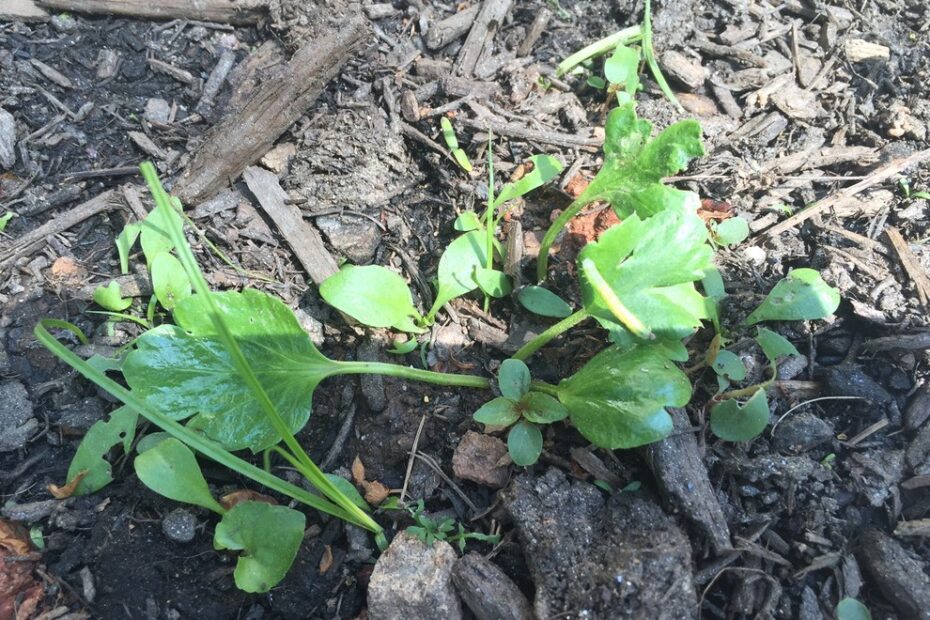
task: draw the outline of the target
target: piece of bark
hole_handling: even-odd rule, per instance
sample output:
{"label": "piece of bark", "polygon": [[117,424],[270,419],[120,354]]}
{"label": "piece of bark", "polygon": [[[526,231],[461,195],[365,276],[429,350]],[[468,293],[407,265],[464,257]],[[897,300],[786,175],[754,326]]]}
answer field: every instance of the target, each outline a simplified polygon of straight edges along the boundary
{"label": "piece of bark", "polygon": [[39,0],[38,4],[45,8],[60,11],[70,11],[82,13],[120,15],[129,17],[163,19],[185,19],[242,25],[255,24],[265,14],[266,0],[198,0],[194,3],[190,0]]}
{"label": "piece of bark", "polygon": [[325,247],[318,231],[303,219],[297,206],[286,204],[287,194],[280,186],[276,174],[255,166],[244,169],[243,178],[249,189],[272,220],[314,283],[318,285],[339,270],[335,260]]}
{"label": "piece of bark", "polygon": [[728,524],[709,480],[707,470],[701,457],[695,436],[689,429],[690,424],[684,411],[679,409],[671,409],[676,433],[661,441],[646,446],[643,450],[643,455],[657,480],[660,493],[665,501],[685,515],[708,539],[715,552],[721,554],[732,549]]}
{"label": "piece of bark", "polygon": [[49,19],[49,14],[38,7],[34,1],[30,0],[2,0],[0,3],[0,21],[41,22]]}
{"label": "piece of bark", "polygon": [[661,65],[667,75],[685,86],[691,91],[695,91],[702,86],[707,76],[707,71],[701,64],[679,52],[670,50],[661,55]]}
{"label": "piece of bark", "polygon": [[425,42],[428,49],[435,50],[442,48],[451,42],[466,34],[472,26],[481,7],[476,4],[431,25],[425,37]]}
{"label": "piece of bark", "polygon": [[455,66],[456,73],[467,76],[472,75],[482,56],[490,51],[495,34],[511,8],[512,0],[484,0],[480,10],[458,55]]}
{"label": "piece of bark", "polygon": [[531,53],[535,44],[547,27],[551,18],[552,14],[550,10],[546,8],[540,8],[537,13],[523,40],[518,47],[516,56],[520,57],[527,56]]}
{"label": "piece of bark", "polygon": [[904,618],[930,619],[930,578],[925,574],[920,562],[910,555],[898,541],[880,531],[872,529],[862,533],[857,542],[855,554],[868,581],[879,590]]}
{"label": "piece of bark", "polygon": [[174,192],[185,204],[192,204],[206,200],[270,150],[276,140],[313,104],[328,82],[335,77],[363,40],[368,28],[367,20],[357,15],[344,22],[339,29],[320,39],[313,40],[298,51],[279,74],[262,83],[242,109],[227,116],[211,129],[188,167],[177,183]]}
{"label": "piece of bark", "polygon": [[472,552],[457,560],[452,570],[452,580],[460,596],[478,620],[533,620],[532,609],[528,600],[510,578],[497,566],[479,554]]}
{"label": "piece of bark", "polygon": [[568,148],[578,148],[584,150],[595,151],[603,142],[603,138],[581,136],[552,131],[546,131],[530,129],[519,124],[483,119],[461,119],[462,124],[470,128],[481,131],[485,131],[489,128],[497,135],[528,141]]}
{"label": "piece of bark", "polygon": [[925,310],[930,310],[930,280],[920,262],[910,249],[908,244],[898,230],[894,227],[887,227],[885,231],[907,274],[912,280],[919,299]]}
{"label": "piece of bark", "polygon": [[4,269],[13,261],[23,256],[37,245],[44,242],[52,236],[58,234],[95,215],[122,204],[119,193],[115,190],[109,190],[89,200],[82,203],[59,215],[35,229],[21,236],[9,247],[0,253],[0,269]]}

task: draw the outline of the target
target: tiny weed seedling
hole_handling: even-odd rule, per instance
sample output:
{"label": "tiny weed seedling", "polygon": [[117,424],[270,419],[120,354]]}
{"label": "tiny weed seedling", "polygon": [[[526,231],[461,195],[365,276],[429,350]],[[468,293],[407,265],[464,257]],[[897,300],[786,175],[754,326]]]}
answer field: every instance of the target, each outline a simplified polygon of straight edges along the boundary
{"label": "tiny weed seedling", "polygon": [[500,541],[500,535],[466,531],[462,523],[450,517],[439,520],[428,517],[425,513],[424,502],[421,498],[415,505],[407,506],[407,510],[414,522],[414,525],[407,527],[406,531],[414,535],[425,543],[431,545],[436,541],[445,541],[456,546],[460,553],[464,553],[468,540],[474,540],[495,545]]}
{"label": "tiny weed seedling", "polygon": [[[506,429],[510,457],[519,467],[534,464],[544,449],[541,426],[570,423],[594,445],[607,449],[632,448],[662,439],[673,430],[668,407],[683,407],[691,400],[692,383],[678,365],[690,359],[684,341],[709,322],[717,331],[704,361],[716,374],[718,390],[710,402],[712,431],[725,440],[744,441],[757,436],[769,422],[766,391],[774,382],[778,360],[798,353],[792,344],[774,331],[758,326],[755,340],[770,364],[769,377],[760,384],[730,389],[747,375],[739,357],[725,348],[718,303],[727,293],[713,261],[714,250],[745,239],[743,224],[719,224],[710,231],[698,215],[699,197],[661,182],[703,153],[700,125],[691,119],[674,124],[653,138],[650,123],[637,117],[634,97],[639,78],[625,74],[619,106],[607,114],[603,166],[588,187],[553,224],[542,242],[538,265],[539,282],[548,277],[548,253],[560,230],[585,206],[599,200],[609,203],[622,220],[579,251],[576,265],[582,304],[577,310],[543,286],[525,287],[517,296],[525,309],[558,320],[502,363],[494,382],[482,376],[433,372],[395,364],[332,360],[317,350],[287,305],[258,290],[211,292],[184,234],[185,219],[179,202],[165,193],[151,163],[141,167],[156,206],[144,221],[127,226],[116,241],[121,269],[126,273],[131,249],[138,240],[155,290],[144,319],[125,314],[132,304],[113,282],[97,290],[94,300],[117,318],[134,320],[147,329],[114,358],[81,359],[48,331],[62,328],[87,341],[77,328],[61,321],[43,320],[35,329],[36,338],[67,364],[124,404],[92,427],[79,446],[63,488],[80,495],[97,491],[113,479],[106,455],[115,447],[131,450],[140,416],[162,430],[139,440],[134,466],[140,481],[160,495],[216,512],[215,548],[239,553],[234,575],[237,586],[250,592],[266,592],[283,578],[299,549],[306,517],[300,510],[248,500],[228,508],[214,498],[196,457],[209,458],[263,487],[371,532],[383,549],[384,531],[355,487],[344,479],[323,473],[294,437],[309,422],[313,393],[328,377],[353,374],[378,374],[441,385],[497,391],[493,398],[474,413],[475,420],[497,430]],[[544,154],[530,157],[526,173],[496,190],[489,147],[489,190],[485,214],[461,214],[454,225],[461,234],[448,246],[439,261],[436,298],[426,315],[420,313],[402,276],[380,266],[347,266],[320,286],[321,295],[331,305],[364,324],[412,333],[424,332],[447,301],[478,289],[491,298],[509,293],[510,281],[493,267],[501,252],[496,234],[506,204],[545,184],[562,169],[558,161]],[[765,322],[823,319],[837,309],[840,295],[812,269],[797,269],[789,273],[745,320],[746,327]],[[604,329],[606,347],[556,385],[532,379],[525,360],[562,333],[592,318]],[[412,512],[415,533],[427,540],[449,540],[463,547],[467,539],[490,540],[447,521],[429,520],[419,504]],[[271,474],[271,457],[278,456],[307,480],[313,492]],[[264,455],[265,469],[235,453],[246,450]],[[412,338],[393,352],[411,352],[417,345]],[[633,67],[633,56],[621,51],[623,67]],[[107,375],[120,372],[125,385]],[[637,36],[651,37],[646,27]]]}

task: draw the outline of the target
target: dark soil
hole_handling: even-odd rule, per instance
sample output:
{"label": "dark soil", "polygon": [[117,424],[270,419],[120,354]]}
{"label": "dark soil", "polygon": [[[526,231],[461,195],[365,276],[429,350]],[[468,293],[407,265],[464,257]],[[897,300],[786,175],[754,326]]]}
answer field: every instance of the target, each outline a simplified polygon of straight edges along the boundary
{"label": "dark soil", "polygon": [[[654,525],[656,554],[641,557],[645,582],[693,580],[673,598],[626,598],[651,618],[664,602],[666,617],[829,618],[842,597],[858,598],[879,618],[930,617],[924,590],[930,575],[930,527],[902,529],[901,523],[930,519],[929,304],[884,231],[895,227],[923,273],[930,272],[930,200],[907,194],[893,177],[775,237],[763,230],[894,160],[926,148],[930,116],[930,11],[923,0],[815,3],[677,0],[657,4],[654,22],[658,55],[679,51],[700,75],[696,87],[667,67],[673,87],[704,128],[708,153],[675,183],[751,221],[751,241],[717,255],[729,293],[723,319],[751,377],[761,378],[764,361],[739,322],[790,268],[813,266],[844,295],[839,312],[826,321],[777,325],[806,357],[783,365],[772,401],[772,427],[746,445],[721,442],[707,431],[705,405],[717,386],[712,376],[696,373],[695,395],[675,431],[692,437],[675,448],[610,453],[591,447],[567,424],[549,428],[542,462],[501,491],[453,476],[452,454],[487,394],[373,378],[331,379],[315,392],[312,422],[298,438],[323,468],[345,474],[358,456],[368,477],[480,532],[501,528],[502,544],[470,546],[491,557],[531,600],[565,569],[554,614],[569,619],[587,604],[597,618],[619,604],[610,592],[584,592],[584,580],[611,562],[589,541],[570,541],[550,555],[519,538],[529,532],[555,547],[573,524],[569,508],[535,503],[532,488],[551,483],[589,503],[573,505],[598,543],[645,545]],[[152,158],[168,183],[184,170],[207,129],[236,107],[234,82],[250,55],[269,54],[267,73],[322,28],[337,27],[334,7],[275,0],[266,20],[253,27],[70,14],[32,23],[0,21],[0,107],[15,118],[15,164],[0,173],[0,213],[18,213],[0,236],[0,385],[23,385],[26,397],[10,398],[0,426],[0,489],[3,517],[21,522],[45,539],[39,574],[46,594],[39,611],[99,618],[358,618],[366,614],[366,588],[377,554],[369,537],[317,514],[308,514],[308,534],[290,575],[268,595],[245,595],[232,585],[233,556],[212,549],[213,516],[191,509],[198,523],[192,542],[173,542],[161,523],[178,506],[144,489],[124,456],[114,458],[114,483],[92,496],[54,501],[46,485],[64,485],[70,460],[85,430],[117,405],[58,361],[31,334],[37,319],[51,317],[73,322],[92,338],[90,348],[63,334],[84,356],[126,345],[140,330],[132,323],[106,323],[87,292],[120,274],[113,238],[138,215],[123,202],[10,256],[17,239],[105,190],[139,185],[134,168]],[[552,79],[554,65],[576,49],[641,19],[641,3],[619,0],[517,1],[494,40],[494,53],[462,87],[444,81],[465,37],[435,51],[425,47],[420,30],[454,13],[451,3],[414,0],[381,6],[365,45],[278,143],[294,146],[294,157],[280,169],[281,184],[339,259],[394,266],[407,277],[426,308],[432,300],[430,282],[458,211],[480,207],[488,192],[485,172],[466,175],[428,143],[442,144],[437,109],[445,105],[477,170],[486,159],[487,134],[464,123],[505,123],[588,139],[603,125],[607,97],[576,76]],[[385,352],[389,336],[349,325],[323,303],[287,244],[239,179],[228,201],[187,206],[207,238],[251,276],[242,276],[200,243],[195,250],[215,288],[261,287],[288,302],[331,358],[399,361]],[[431,369],[489,375],[524,339],[546,327],[506,298],[483,312],[478,299],[460,299],[432,331],[426,362]],[[598,153],[584,147],[570,149],[496,133],[493,145],[497,174],[505,178],[532,153],[556,154],[571,170],[558,187],[539,191],[511,215],[505,230],[522,230],[524,283],[531,281],[538,241],[553,215],[597,168]],[[603,332],[584,325],[543,349],[531,365],[534,377],[552,382],[573,372],[603,345]],[[576,304],[573,253],[613,221],[593,211],[577,222],[553,260],[551,286]],[[661,128],[682,117],[646,77],[638,112]],[[233,49],[236,65],[212,103],[202,101],[203,86],[225,49]],[[553,16],[528,57],[513,59],[534,18],[546,8]],[[597,479],[642,486],[609,499],[570,485]],[[206,477],[219,493],[249,486],[230,473],[205,464]],[[929,188],[927,168],[904,172],[912,192]],[[858,41],[881,45],[888,55],[856,60]],[[668,477],[679,466],[705,481],[689,502],[690,479]],[[396,513],[377,517],[393,532],[410,524]],[[691,364],[703,358],[707,336],[690,341]],[[415,97],[419,121],[402,113],[402,97]],[[154,98],[167,102],[170,118],[153,116]],[[152,58],[174,66],[176,76],[153,69]],[[144,315],[148,293],[136,299],[131,311]],[[50,66],[71,83],[48,77],[41,67]],[[418,351],[402,360],[421,367]]]}

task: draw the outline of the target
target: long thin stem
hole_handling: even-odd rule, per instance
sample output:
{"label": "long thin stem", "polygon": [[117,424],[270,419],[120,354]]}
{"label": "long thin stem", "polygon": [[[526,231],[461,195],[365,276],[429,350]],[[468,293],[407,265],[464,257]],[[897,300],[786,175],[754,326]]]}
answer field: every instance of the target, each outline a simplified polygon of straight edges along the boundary
{"label": "long thin stem", "polygon": [[671,89],[664,76],[659,66],[654,53],[651,23],[651,0],[645,0],[645,6],[644,19],[642,27],[642,39],[643,55],[655,79],[663,93],[677,108],[680,113],[685,113],[685,110]]}
{"label": "long thin stem", "polygon": [[634,42],[642,38],[642,28],[638,26],[632,26],[616,32],[585,47],[566,58],[557,67],[556,76],[560,77],[580,64],[591,58],[605,54],[621,44],[626,44]]}
{"label": "long thin stem", "polygon": [[531,383],[530,389],[533,391],[541,392],[557,398],[558,396],[558,390],[557,386],[542,381],[534,380]]}
{"label": "long thin stem", "polygon": [[547,231],[540,245],[537,263],[537,279],[540,283],[545,280],[548,274],[548,269],[549,251],[559,233],[568,223],[575,216],[588,204],[593,201],[583,194],[579,198],[575,199],[559,216],[552,224]]}
{"label": "long thin stem", "polygon": [[359,522],[356,518],[332,502],[289,483],[237,457],[211,441],[168,417],[83,360],[63,345],[46,330],[48,326],[58,326],[42,320],[35,326],[34,333],[38,341],[64,362],[92,382],[137,412],[152,423],[206,457],[258,483],[320,511],[354,523],[369,530],[367,523]]}
{"label": "long thin stem", "polygon": [[[381,526],[333,485],[303,449],[276,408],[255,374],[223,318],[192,252],[184,237],[181,224],[175,213],[166,218],[168,225],[168,234],[189,277],[196,292],[204,298],[212,322],[229,354],[234,367],[255,397],[263,411],[288,449],[305,467],[309,475],[308,480],[326,496],[355,518],[351,521],[364,523],[366,528],[377,533],[382,531]],[[161,185],[154,167],[150,162],[144,162],[140,167],[143,177],[149,186],[156,205],[175,211],[175,206]]]}
{"label": "long thin stem", "polygon": [[512,357],[522,361],[526,359],[547,343],[569,329],[577,325],[590,317],[586,310],[581,309],[549,327],[526,344],[521,347]]}
{"label": "long thin stem", "polygon": [[467,387],[479,389],[487,389],[491,386],[488,378],[471,375],[462,375],[436,372],[387,363],[359,361],[345,361],[341,362],[335,362],[337,369],[334,374],[374,374],[391,376],[434,384],[448,386]]}

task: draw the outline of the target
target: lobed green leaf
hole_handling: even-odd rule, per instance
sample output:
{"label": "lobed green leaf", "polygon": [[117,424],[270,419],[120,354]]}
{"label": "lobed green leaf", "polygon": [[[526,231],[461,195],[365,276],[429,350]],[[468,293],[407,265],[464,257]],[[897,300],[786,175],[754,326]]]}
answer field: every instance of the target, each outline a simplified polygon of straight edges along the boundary
{"label": "lobed green leaf", "polygon": [[113,447],[122,444],[124,452],[128,453],[134,440],[138,416],[130,407],[122,406],[111,412],[108,420],[99,420],[92,425],[83,438],[70,464],[67,476],[69,482],[84,471],[84,476],[75,488],[74,495],[84,495],[95,492],[113,481],[111,464],[104,458]]}

